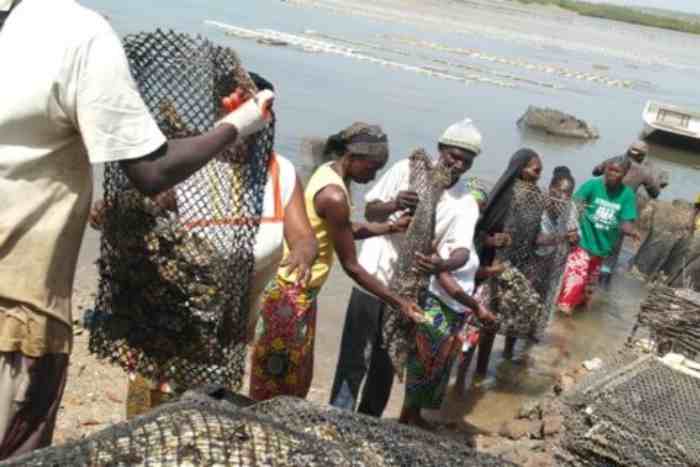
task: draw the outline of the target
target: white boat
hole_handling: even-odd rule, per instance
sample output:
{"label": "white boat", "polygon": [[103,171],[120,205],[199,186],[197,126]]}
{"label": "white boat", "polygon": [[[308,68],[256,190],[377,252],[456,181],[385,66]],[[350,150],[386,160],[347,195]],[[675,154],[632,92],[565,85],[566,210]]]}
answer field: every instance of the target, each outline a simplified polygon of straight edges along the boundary
{"label": "white boat", "polygon": [[648,101],[645,106],[642,116],[645,124],[644,136],[647,137],[653,133],[660,132],[690,138],[696,140],[700,140],[700,112],[692,111],[673,105],[652,101]]}

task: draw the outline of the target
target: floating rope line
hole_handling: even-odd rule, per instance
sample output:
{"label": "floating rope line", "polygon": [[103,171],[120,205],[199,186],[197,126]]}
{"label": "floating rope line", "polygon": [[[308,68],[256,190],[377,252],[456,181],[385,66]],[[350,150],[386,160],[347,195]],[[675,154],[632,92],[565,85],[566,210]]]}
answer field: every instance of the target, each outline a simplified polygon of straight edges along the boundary
{"label": "floating rope line", "polygon": [[276,41],[285,43],[290,46],[298,48],[306,52],[334,54],[391,68],[399,69],[446,80],[461,82],[468,84],[472,82],[478,82],[501,87],[514,88],[514,84],[484,77],[474,73],[468,74],[456,74],[434,70],[425,66],[412,65],[396,61],[374,57],[355,49],[309,38],[267,29],[248,29],[213,21],[207,21],[204,23],[223,29],[229,36],[250,40]]}

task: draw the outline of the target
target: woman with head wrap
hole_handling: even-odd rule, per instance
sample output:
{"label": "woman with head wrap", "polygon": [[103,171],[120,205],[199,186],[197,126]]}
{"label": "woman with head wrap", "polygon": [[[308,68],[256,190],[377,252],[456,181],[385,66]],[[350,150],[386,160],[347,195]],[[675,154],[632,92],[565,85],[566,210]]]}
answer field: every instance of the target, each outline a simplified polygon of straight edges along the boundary
{"label": "woman with head wrap", "polygon": [[[568,167],[560,166],[554,169],[545,201],[535,253],[537,260],[537,273],[533,281],[533,286],[542,299],[544,305],[543,320],[548,320],[554,307],[559,291],[567,256],[572,248],[576,246],[580,238],[578,217],[578,211],[575,204],[571,199],[575,188],[575,181]],[[544,328],[543,323],[534,323],[533,335]]]}
{"label": "woman with head wrap", "polygon": [[[420,311],[416,304],[399,297],[371,275],[358,263],[354,240],[404,231],[408,225],[408,218],[382,223],[353,223],[350,218],[351,198],[349,189],[351,182],[366,184],[371,181],[388,160],[388,140],[379,126],[356,123],[327,139],[324,152],[336,159],[318,168],[309,181],[304,195],[307,213],[319,247],[317,258],[312,265],[310,277],[301,277],[282,266],[264,293],[257,330],[257,341],[253,349],[250,388],[251,397],[257,400],[264,400],[280,395],[307,396],[312,377],[316,314],[316,297],[329,275],[335,253],[347,274],[361,286],[410,317],[419,315]],[[289,253],[285,247],[285,259]]]}
{"label": "woman with head wrap", "polygon": [[[492,190],[477,229],[479,254],[482,266],[486,267],[498,265],[497,257],[507,257],[513,266],[521,270],[527,276],[529,271],[526,271],[529,256],[534,250],[534,246],[539,229],[539,223],[542,211],[542,207],[536,195],[539,191],[536,184],[539,179],[542,169],[541,157],[532,149],[524,148],[513,154],[507,168]],[[483,333],[480,340],[476,372],[477,377],[485,377],[491,352],[495,336],[494,332]],[[507,338],[504,355],[510,358],[515,342],[515,338]],[[532,218],[521,222],[524,215]],[[526,196],[533,193],[533,197]]]}
{"label": "woman with head wrap", "polygon": [[[401,421],[426,426],[420,415],[421,408],[439,408],[449,377],[449,368],[454,354],[451,350],[456,341],[465,310],[474,304],[468,296],[473,291],[475,270],[478,266],[478,257],[474,254],[473,235],[478,217],[478,204],[469,196],[459,180],[466,173],[481,150],[481,133],[469,118],[448,127],[438,141],[439,156],[435,162],[449,168],[452,176],[450,184],[442,193],[434,211],[420,210],[418,222],[426,222],[426,215],[435,215],[433,237],[437,253],[424,256],[405,247],[406,236],[402,234],[372,238],[362,243],[360,263],[380,281],[388,285],[407,272],[400,265],[402,256],[407,259],[413,256],[420,271],[434,277],[428,290],[437,297],[423,311],[435,320],[416,326],[416,339],[421,342],[406,369],[406,397]],[[331,405],[380,418],[388,402],[394,377],[390,343],[384,340],[385,323],[392,311],[377,297],[356,286],[352,292],[346,315],[337,369],[331,394]],[[367,220],[380,221],[398,219],[407,212],[415,212],[419,202],[418,188],[424,194],[428,189],[411,183],[412,171],[410,157],[395,163],[365,196]],[[438,282],[437,276],[451,271],[459,287]]]}
{"label": "woman with head wrap", "polygon": [[575,308],[585,303],[590,294],[590,290],[597,282],[603,260],[614,252],[615,246],[622,234],[639,239],[638,233],[634,230],[633,223],[637,217],[636,197],[633,191],[622,182],[631,164],[629,158],[619,157],[608,162],[605,167],[604,176],[592,179],[583,184],[574,195],[574,200],[585,205],[580,219],[581,229],[581,239],[578,246],[573,249],[568,257],[563,279],[562,288],[558,301],[559,310],[566,314],[571,314]]}
{"label": "woman with head wrap", "polygon": [[538,237],[536,254],[541,257],[548,257],[555,253],[557,244],[567,241],[574,243],[578,240],[578,227],[577,210],[571,200],[575,186],[575,181],[568,167],[559,166],[554,169],[544,210],[542,216],[541,231]]}

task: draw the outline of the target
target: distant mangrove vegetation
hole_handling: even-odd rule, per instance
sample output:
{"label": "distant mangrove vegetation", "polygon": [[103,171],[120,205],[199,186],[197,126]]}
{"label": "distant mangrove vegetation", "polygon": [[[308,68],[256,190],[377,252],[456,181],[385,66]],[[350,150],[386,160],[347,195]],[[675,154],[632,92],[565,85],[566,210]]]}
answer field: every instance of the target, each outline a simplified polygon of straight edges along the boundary
{"label": "distant mangrove vegetation", "polygon": [[649,13],[636,8],[608,4],[592,3],[583,1],[571,0],[516,0],[521,3],[528,4],[552,5],[575,12],[581,15],[600,18],[653,27],[695,34],[700,34],[700,21],[695,22],[687,19],[677,18],[670,16]]}

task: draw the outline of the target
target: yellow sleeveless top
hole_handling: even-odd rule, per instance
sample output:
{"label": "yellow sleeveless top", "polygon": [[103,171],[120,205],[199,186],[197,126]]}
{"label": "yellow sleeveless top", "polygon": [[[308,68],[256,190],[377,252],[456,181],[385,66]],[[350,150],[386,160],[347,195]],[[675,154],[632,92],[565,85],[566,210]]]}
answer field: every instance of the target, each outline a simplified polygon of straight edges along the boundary
{"label": "yellow sleeveless top", "polygon": [[[307,288],[320,288],[325,282],[330,272],[334,259],[335,245],[329,233],[329,229],[326,220],[320,217],[316,211],[314,204],[314,199],[317,193],[329,185],[337,185],[343,190],[349,203],[351,199],[350,194],[342,178],[332,168],[330,162],[318,168],[314,173],[308,183],[304,193],[306,212],[318,243],[318,256],[311,268],[311,277]],[[285,268],[279,268],[278,277],[289,282],[294,282],[295,278],[288,274]],[[286,257],[289,251],[286,241],[284,247]]]}

